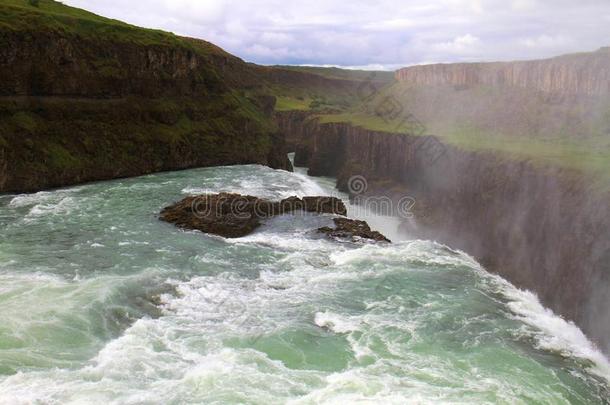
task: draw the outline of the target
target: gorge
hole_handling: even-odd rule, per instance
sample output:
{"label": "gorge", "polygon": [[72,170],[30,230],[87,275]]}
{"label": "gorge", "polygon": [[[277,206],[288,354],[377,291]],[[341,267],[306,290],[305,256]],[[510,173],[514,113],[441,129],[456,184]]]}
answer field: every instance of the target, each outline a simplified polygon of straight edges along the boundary
{"label": "gorge", "polygon": [[[416,65],[389,72],[298,66],[262,66],[247,62],[206,41],[134,26],[51,1],[6,0],[0,3],[0,298],[0,404],[44,401],[114,403],[289,402],[294,403],[349,402],[402,403],[407,399],[437,402],[607,403],[610,396],[610,64],[610,48],[532,61]],[[221,212],[217,217],[199,216],[196,201]],[[381,197],[391,202],[391,212],[373,209]],[[234,202],[251,216],[244,219],[231,210]],[[263,205],[264,221],[252,215]],[[401,211],[405,198],[414,204]]]}
{"label": "gorge", "polygon": [[610,319],[607,305],[609,286],[608,274],[610,229],[609,194],[600,191],[576,174],[562,169],[541,169],[526,161],[512,160],[494,153],[466,152],[436,140],[427,142],[409,135],[381,133],[341,123],[321,124],[314,120],[307,121],[307,114],[284,113],[277,116],[280,127],[296,141],[297,163],[308,166],[312,175],[338,176],[338,186],[346,192],[350,176],[363,176],[368,179],[368,196],[390,196],[396,203],[403,195],[413,196],[416,201],[414,210],[417,227],[408,229],[409,233],[420,238],[438,240],[472,254],[489,269],[497,272],[520,287],[536,291],[546,305],[567,318],[576,321],[604,350],[609,350],[608,327]]}

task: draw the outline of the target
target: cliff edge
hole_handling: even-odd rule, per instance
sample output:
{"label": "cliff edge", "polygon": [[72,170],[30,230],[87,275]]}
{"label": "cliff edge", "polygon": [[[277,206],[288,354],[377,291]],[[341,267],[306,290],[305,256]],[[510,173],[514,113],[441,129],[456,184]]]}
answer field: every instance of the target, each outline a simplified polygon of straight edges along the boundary
{"label": "cliff edge", "polygon": [[424,65],[407,67],[396,71],[395,76],[398,81],[416,85],[433,85],[474,86],[483,85],[496,87],[509,86],[524,88],[550,93],[577,95],[600,95],[610,93],[610,48],[602,48],[596,52],[565,55],[543,60],[481,63],[460,63]]}
{"label": "cliff edge", "polygon": [[278,112],[275,119],[288,138],[291,149],[296,151],[295,162],[297,166],[307,166],[311,175],[336,177],[338,188],[348,193],[351,176],[367,179],[359,199],[388,197],[399,207],[401,198],[409,196],[415,203],[412,209],[413,218],[405,222],[405,230],[413,237],[436,240],[471,254],[490,271],[499,274],[519,287],[536,292],[545,306],[580,326],[604,352],[610,353],[610,193],[580,172],[566,167],[544,166],[495,151],[474,151],[447,144],[433,136],[375,131],[343,122],[324,123],[305,112]]}
{"label": "cliff edge", "polygon": [[166,32],[143,29],[105,18],[49,0],[42,0],[35,5],[25,0],[11,0],[0,4],[0,111],[0,192],[26,192],[90,181],[140,175],[153,172],[203,166],[257,163],[285,169],[291,169],[271,115],[275,98],[262,96],[255,90],[259,74],[243,61],[204,41],[178,37]]}

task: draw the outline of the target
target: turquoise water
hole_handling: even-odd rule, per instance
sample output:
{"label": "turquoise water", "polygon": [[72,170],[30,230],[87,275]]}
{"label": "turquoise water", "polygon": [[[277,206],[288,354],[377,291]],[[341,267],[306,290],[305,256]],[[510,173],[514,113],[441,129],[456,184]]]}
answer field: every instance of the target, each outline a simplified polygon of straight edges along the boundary
{"label": "turquoise water", "polygon": [[330,216],[301,215],[276,217],[247,238],[230,240],[179,230],[156,219],[160,208],[191,193],[232,191],[276,199],[292,196],[335,194],[331,179],[317,179],[258,166],[235,166],[184,171],[99,183],[34,194],[0,196],[0,404],[41,403],[126,404],[239,403],[266,404],[361,403],[485,403],[608,404],[610,367],[607,361],[576,328],[542,307],[533,294],[518,290],[502,279],[486,273],[470,256],[431,241],[411,240],[397,231],[398,222],[350,206],[350,213],[366,219],[397,242],[392,245],[338,243],[320,238],[310,230],[333,222]]}

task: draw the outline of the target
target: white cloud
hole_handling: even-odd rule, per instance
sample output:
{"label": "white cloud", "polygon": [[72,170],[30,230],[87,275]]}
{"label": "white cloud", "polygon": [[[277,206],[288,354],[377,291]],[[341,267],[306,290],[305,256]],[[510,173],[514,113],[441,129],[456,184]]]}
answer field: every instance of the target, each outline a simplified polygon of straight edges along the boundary
{"label": "white cloud", "polygon": [[459,36],[448,42],[437,43],[433,45],[433,48],[441,52],[445,52],[449,54],[472,54],[478,51],[481,41],[479,38],[470,34],[465,34],[467,35]]}
{"label": "white cloud", "polygon": [[537,5],[537,0],[512,0],[511,5],[512,9],[518,11],[528,11],[535,10],[535,9]]}
{"label": "white cloud", "polygon": [[266,44],[281,45],[292,43],[294,41],[294,37],[291,35],[279,32],[265,32],[259,37],[260,41]]}
{"label": "white cloud", "polygon": [[375,21],[367,24],[362,28],[369,30],[388,31],[402,30],[413,27],[417,26],[417,22],[411,19],[407,18],[394,18],[396,19],[391,19],[379,21]]}
{"label": "white cloud", "polygon": [[610,44],[610,1],[586,0],[446,0],[380,0],[373,2],[365,0],[297,0],[293,1],[277,0],[151,0],[135,2],[120,0],[65,0],[66,3],[138,25],[163,29],[208,40],[246,60],[263,64],[273,63],[389,67],[422,63],[482,60],[504,60],[546,57],[569,52],[595,49]]}
{"label": "white cloud", "polygon": [[457,9],[464,10],[467,12],[477,14],[483,14],[485,10],[483,3],[483,0],[445,0],[446,4],[453,9]]}
{"label": "white cloud", "polygon": [[562,35],[553,36],[544,34],[533,38],[527,38],[522,41],[525,46],[529,48],[561,48],[572,44],[573,40],[569,37]]}

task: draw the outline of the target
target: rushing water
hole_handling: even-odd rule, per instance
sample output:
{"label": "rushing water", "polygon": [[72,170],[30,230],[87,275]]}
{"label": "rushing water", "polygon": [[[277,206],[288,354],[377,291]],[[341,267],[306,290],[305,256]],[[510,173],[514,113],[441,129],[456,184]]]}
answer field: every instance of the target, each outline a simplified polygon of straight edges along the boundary
{"label": "rushing water", "polygon": [[338,243],[321,238],[310,230],[331,223],[331,216],[297,215],[274,218],[249,237],[232,240],[181,231],[156,219],[160,208],[191,193],[231,191],[278,199],[293,195],[326,195],[333,193],[331,181],[255,166],[240,166],[191,170],[100,183],[35,194],[0,196],[0,403],[118,403],[122,404],[243,403],[335,403],[339,404],[364,403],[608,403],[610,367],[577,328],[540,306],[535,296],[487,273],[466,254],[430,241],[411,240],[396,233],[397,220],[372,216],[368,221],[398,242],[391,245]]}

